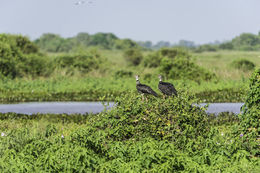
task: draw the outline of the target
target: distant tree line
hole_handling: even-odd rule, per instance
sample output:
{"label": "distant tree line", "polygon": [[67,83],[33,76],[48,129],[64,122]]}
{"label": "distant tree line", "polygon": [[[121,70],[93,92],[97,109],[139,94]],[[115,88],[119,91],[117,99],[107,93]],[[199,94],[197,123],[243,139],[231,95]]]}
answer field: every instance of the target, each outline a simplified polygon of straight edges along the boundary
{"label": "distant tree line", "polygon": [[82,48],[82,49],[90,47],[98,47],[104,49],[120,49],[135,48],[139,47],[137,43],[129,39],[120,39],[113,34],[111,33],[98,33],[91,35],[87,33],[80,33],[78,34],[74,37],[68,38],[64,38],[59,35],[50,33],[45,33],[47,34],[44,34],[33,42],[43,50],[49,52],[65,52],[78,51],[76,50]]}
{"label": "distant tree line", "polygon": [[179,47],[194,48],[198,46],[192,41],[184,40],[180,40],[177,44],[173,44],[167,41],[158,41],[158,42],[154,44],[150,41],[141,41],[137,42],[138,45],[144,48],[149,49],[153,49],[157,50],[161,48],[165,48],[169,47],[167,48],[174,47]]}
{"label": "distant tree line", "polygon": [[243,33],[236,37],[230,41],[222,42],[216,41],[212,43],[209,43],[200,45],[196,44],[192,41],[185,40],[181,40],[177,43],[173,44],[169,42],[165,41],[160,41],[154,44],[150,41],[144,41],[137,42],[140,46],[145,48],[148,49],[159,49],[165,47],[184,47],[193,51],[198,52],[210,51],[225,50],[234,50],[251,51],[255,51],[260,50],[260,33],[259,31],[258,35],[250,33]]}
{"label": "distant tree line", "polygon": [[232,50],[251,51],[259,51],[260,49],[260,33],[259,31],[258,35],[250,33],[243,33],[236,37],[230,41],[222,42],[224,43],[214,44],[207,44],[201,45],[195,48],[194,51],[197,52],[209,51],[226,50]]}

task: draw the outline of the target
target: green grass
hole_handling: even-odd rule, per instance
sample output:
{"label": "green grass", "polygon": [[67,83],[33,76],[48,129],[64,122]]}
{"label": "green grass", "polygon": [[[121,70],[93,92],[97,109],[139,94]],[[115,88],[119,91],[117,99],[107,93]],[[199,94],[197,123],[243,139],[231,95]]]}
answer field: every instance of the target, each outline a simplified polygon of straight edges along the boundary
{"label": "green grass", "polygon": [[246,59],[251,61],[256,65],[256,69],[260,67],[260,52],[254,51],[218,51],[216,52],[210,52],[196,53],[192,53],[194,59],[197,64],[217,74],[218,77],[222,79],[234,80],[238,80],[242,78],[242,77],[247,78],[251,75],[252,71],[246,72],[241,71],[243,70],[238,70],[231,67],[231,63],[235,60],[242,59]]}
{"label": "green grass", "polygon": [[[110,100],[114,100],[116,96],[131,92],[138,94],[135,87],[135,78],[126,78],[116,79],[112,77],[100,77],[96,78],[90,77],[61,77],[57,78],[44,79],[46,78],[31,80],[26,79],[4,80],[0,81],[0,101],[3,102],[37,101],[87,101]],[[199,84],[193,81],[169,80],[169,82],[173,83],[179,92],[188,92],[195,95],[203,102],[243,102],[246,92],[248,89],[248,80],[230,81],[226,81],[222,80],[218,82],[203,82]],[[157,87],[158,81],[156,77],[151,80],[141,80],[141,82],[150,85],[156,92],[160,93]]]}

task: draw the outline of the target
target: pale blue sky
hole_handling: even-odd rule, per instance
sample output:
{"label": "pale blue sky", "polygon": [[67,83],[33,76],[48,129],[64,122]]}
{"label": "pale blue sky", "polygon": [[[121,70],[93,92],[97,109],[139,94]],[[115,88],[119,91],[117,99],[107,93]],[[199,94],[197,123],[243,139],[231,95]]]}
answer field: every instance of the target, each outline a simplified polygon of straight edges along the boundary
{"label": "pale blue sky", "polygon": [[182,39],[194,41],[197,43],[203,43],[212,42],[216,40],[222,41],[231,39],[243,32],[248,32],[256,34],[260,31],[260,0],[92,0],[94,4],[73,5],[78,0],[0,0],[0,33],[17,33],[29,36],[32,39],[38,38],[41,34],[49,32],[59,34],[64,37],[74,36],[79,32],[87,32],[91,34],[98,32],[111,32],[122,38],[130,38],[139,41],[150,40],[154,42],[162,40],[174,43]]}

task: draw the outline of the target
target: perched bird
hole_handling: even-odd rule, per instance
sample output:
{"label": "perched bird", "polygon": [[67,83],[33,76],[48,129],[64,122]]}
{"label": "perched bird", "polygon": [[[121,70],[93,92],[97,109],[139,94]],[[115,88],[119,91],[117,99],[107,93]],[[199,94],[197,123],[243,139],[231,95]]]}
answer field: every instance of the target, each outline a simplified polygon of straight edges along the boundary
{"label": "perched bird", "polygon": [[162,80],[162,76],[161,75],[157,76],[159,77],[159,82],[158,87],[160,91],[164,94],[168,96],[175,96],[179,95],[177,93],[177,91],[173,85],[173,84],[167,82],[163,82]]}
{"label": "perched bird", "polygon": [[156,97],[158,96],[156,92],[150,87],[144,84],[141,84],[139,80],[139,76],[138,75],[134,76],[136,77],[136,87],[138,91],[138,92],[142,94],[142,96],[143,98],[143,94],[150,94],[155,96]]}

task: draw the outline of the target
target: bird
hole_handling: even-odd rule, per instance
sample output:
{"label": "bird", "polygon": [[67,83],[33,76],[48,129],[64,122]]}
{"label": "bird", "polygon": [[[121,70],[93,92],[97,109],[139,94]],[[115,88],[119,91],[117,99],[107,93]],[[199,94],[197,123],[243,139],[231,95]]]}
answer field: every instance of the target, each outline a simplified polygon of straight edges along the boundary
{"label": "bird", "polygon": [[164,95],[171,96],[178,96],[177,91],[173,85],[173,84],[167,82],[163,82],[162,80],[162,76],[161,75],[157,76],[159,77],[159,81],[158,88]]}
{"label": "bird", "polygon": [[82,1],[84,0],[76,2],[73,4],[78,5],[83,5],[84,3],[91,4],[94,2],[92,1]]}
{"label": "bird", "polygon": [[139,79],[139,75],[137,75],[135,76],[136,80],[136,88],[138,92],[142,94],[142,97],[143,99],[143,95],[146,94],[150,94],[156,97],[159,95],[152,89],[152,88],[147,85],[143,84],[140,83]]}
{"label": "bird", "polygon": [[81,5],[85,3],[85,1],[79,1],[73,4],[77,5]]}

